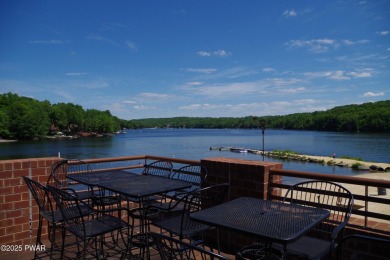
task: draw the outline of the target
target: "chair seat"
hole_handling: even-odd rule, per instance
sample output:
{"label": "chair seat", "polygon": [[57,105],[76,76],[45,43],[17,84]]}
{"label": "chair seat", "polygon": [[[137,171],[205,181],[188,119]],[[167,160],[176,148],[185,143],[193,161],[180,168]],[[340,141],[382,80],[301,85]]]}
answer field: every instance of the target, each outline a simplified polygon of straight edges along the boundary
{"label": "chair seat", "polygon": [[[51,223],[56,223],[65,221],[64,220],[64,218],[60,210],[56,210],[52,211],[42,211],[41,214],[45,219]],[[88,206],[80,206],[81,213],[84,217],[93,213],[93,210]],[[75,206],[73,209],[75,212],[79,209]]]}
{"label": "chair seat", "polygon": [[[331,247],[331,242],[326,240],[308,236],[304,236],[296,241],[287,245],[287,255],[307,258],[308,259],[315,259],[323,257],[329,254]],[[277,250],[281,251],[283,250],[283,246],[279,244],[273,244],[272,247]]]}
{"label": "chair seat", "polygon": [[127,227],[129,225],[121,219],[108,215],[103,216],[88,220],[85,223],[85,238],[84,236],[84,232],[82,229],[82,224],[76,224],[72,226],[69,226],[66,228],[77,236],[84,239],[91,237],[95,237],[101,235],[123,228]]}
{"label": "chair seat", "polygon": [[[197,225],[196,227],[189,229],[181,229],[181,225],[182,215],[178,215],[180,216],[171,217],[154,222],[152,224],[158,227],[169,231],[169,232],[174,234],[178,236],[185,237],[190,236],[194,234],[202,232],[210,229],[211,227],[207,225]],[[193,221],[191,220],[186,220],[189,221]]]}

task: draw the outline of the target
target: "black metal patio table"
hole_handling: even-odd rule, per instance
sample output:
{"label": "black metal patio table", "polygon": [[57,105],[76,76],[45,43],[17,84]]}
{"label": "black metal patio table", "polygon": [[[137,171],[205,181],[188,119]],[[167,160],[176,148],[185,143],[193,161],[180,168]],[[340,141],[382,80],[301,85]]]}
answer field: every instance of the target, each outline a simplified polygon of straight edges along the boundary
{"label": "black metal patio table", "polygon": [[[67,175],[67,178],[90,186],[95,186],[117,193],[130,200],[138,202],[140,211],[141,227],[141,233],[145,234],[146,228],[145,226],[147,222],[144,213],[144,202],[150,197],[155,195],[164,194],[173,191],[182,190],[191,187],[191,183],[183,181],[150,175],[135,174],[130,172],[122,171],[108,171],[106,172],[79,174],[71,174]],[[149,239],[143,238],[147,241]]]}
{"label": "black metal patio table", "polygon": [[71,174],[67,175],[67,178],[90,186],[95,186],[115,192],[138,201],[142,203],[143,199],[154,195],[163,194],[172,191],[180,190],[191,187],[190,183],[182,181],[150,175],[144,175],[123,171],[108,171],[106,172],[79,174]]}
{"label": "black metal patio table", "polygon": [[329,216],[329,211],[321,208],[301,206],[302,205],[284,203],[282,202],[245,197],[243,197],[209,208],[192,213],[190,217],[200,222],[217,227],[226,229],[240,233],[248,234],[271,243],[274,242],[286,245],[296,240],[305,234]]}

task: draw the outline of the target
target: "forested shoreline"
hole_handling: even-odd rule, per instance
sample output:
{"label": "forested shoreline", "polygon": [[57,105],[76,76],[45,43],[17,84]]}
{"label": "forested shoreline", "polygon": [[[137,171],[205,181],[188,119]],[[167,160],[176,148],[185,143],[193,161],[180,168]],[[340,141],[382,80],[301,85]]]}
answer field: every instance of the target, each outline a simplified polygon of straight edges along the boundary
{"label": "forested shoreline", "polygon": [[48,101],[41,101],[11,93],[0,94],[0,138],[6,139],[31,140],[56,135],[59,131],[69,135],[81,135],[85,133],[114,133],[124,128],[130,129],[147,128],[204,128],[208,129],[215,128],[240,128],[247,129],[264,127],[275,129],[298,130],[333,131],[366,132],[390,132],[390,100],[354,105],[349,105],[337,107],[324,111],[319,111],[308,113],[298,113],[286,115],[255,117],[249,115],[241,118],[227,117],[214,118],[210,117],[190,117],[156,118],[128,120],[124,120],[112,115],[109,110],[103,111],[92,109],[85,110],[82,106],[69,103],[62,103],[52,104]]}

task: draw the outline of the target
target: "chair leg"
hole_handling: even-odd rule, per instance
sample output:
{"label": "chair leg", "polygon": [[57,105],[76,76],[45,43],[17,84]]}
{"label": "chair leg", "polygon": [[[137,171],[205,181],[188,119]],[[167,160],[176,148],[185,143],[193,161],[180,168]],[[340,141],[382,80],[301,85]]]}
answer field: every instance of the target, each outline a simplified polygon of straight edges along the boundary
{"label": "chair leg", "polygon": [[[36,246],[41,245],[42,245],[41,239],[42,227],[43,217],[41,216],[39,216],[38,226],[37,233],[36,242]],[[34,259],[37,259],[38,257],[38,250],[35,250],[34,257]]]}

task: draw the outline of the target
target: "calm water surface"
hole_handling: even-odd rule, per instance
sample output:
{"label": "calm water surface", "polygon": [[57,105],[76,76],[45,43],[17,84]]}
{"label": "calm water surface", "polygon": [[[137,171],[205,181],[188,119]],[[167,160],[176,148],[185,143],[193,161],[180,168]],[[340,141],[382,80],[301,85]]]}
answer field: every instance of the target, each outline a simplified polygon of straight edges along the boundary
{"label": "calm water surface", "polygon": [[[6,159],[44,157],[58,156],[58,152],[63,158],[97,158],[140,155],[146,154],[189,159],[198,159],[214,157],[232,157],[253,160],[262,160],[262,156],[246,153],[234,153],[227,151],[210,150],[210,147],[242,147],[250,149],[262,149],[262,141],[261,130],[224,129],[220,130],[190,129],[143,129],[141,130],[127,130],[127,133],[105,138],[82,138],[67,140],[55,140],[27,141],[12,143],[0,143],[0,159]],[[359,157],[366,161],[390,163],[390,134],[341,133],[331,132],[297,131],[273,130],[265,130],[265,150],[292,150],[302,154],[325,156],[331,156],[334,152],[338,156]],[[282,161],[265,157],[266,161],[283,162],[283,168],[290,169],[347,175],[359,174],[347,168],[327,166],[309,163],[293,162]]]}

